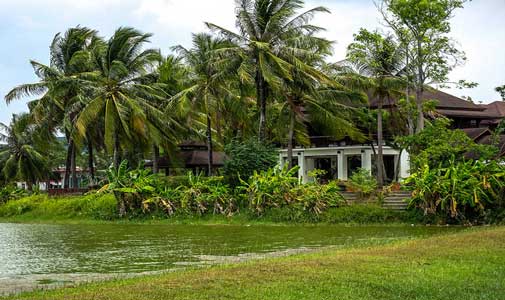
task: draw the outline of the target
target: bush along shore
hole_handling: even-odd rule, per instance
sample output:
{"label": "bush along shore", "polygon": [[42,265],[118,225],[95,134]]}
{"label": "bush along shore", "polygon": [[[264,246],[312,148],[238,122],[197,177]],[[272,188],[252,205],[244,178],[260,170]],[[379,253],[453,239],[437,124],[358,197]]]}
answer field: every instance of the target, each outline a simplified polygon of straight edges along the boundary
{"label": "bush along shore", "polygon": [[324,185],[316,182],[302,185],[294,175],[296,168],[290,170],[275,168],[253,173],[247,182],[243,181],[234,187],[230,187],[221,176],[208,177],[190,174],[177,177],[164,177],[142,169],[128,170],[125,162],[116,170],[109,170],[107,184],[97,191],[93,191],[81,196],[70,196],[50,197],[44,194],[34,195],[25,195],[17,191],[13,191],[10,199],[4,198],[5,203],[0,206],[0,218],[11,221],[80,220],[112,221],[125,220],[143,221],[154,220],[162,220],[196,222],[252,222],[349,223],[396,223],[417,222],[416,213],[385,210],[377,203],[348,205],[340,192],[341,187],[335,181]]}
{"label": "bush along shore", "polygon": [[[99,191],[91,191],[85,195],[52,197],[42,194],[28,195],[16,189],[3,195],[4,204],[0,204],[0,218],[6,221],[36,222],[41,221],[123,221],[144,222],[148,221],[230,223],[264,222],[307,223],[352,223],[356,224],[385,223],[420,223],[445,224],[447,220],[443,216],[434,214],[427,216],[421,210],[414,207],[407,211],[396,211],[384,209],[380,206],[381,194],[375,196],[380,200],[366,201],[349,205],[341,195],[341,187],[337,181],[321,184],[316,180],[312,183],[303,184],[294,176],[297,169],[275,168],[253,173],[247,181],[241,180],[239,184],[232,186],[222,177],[216,176],[211,177],[188,174],[187,176],[165,177],[143,169],[128,170],[127,163],[123,162],[117,170],[109,169],[107,183]],[[370,187],[376,184],[371,176],[359,171],[348,184],[356,193],[370,197]],[[411,202],[416,203],[417,197]],[[313,175],[317,178],[317,171]]]}

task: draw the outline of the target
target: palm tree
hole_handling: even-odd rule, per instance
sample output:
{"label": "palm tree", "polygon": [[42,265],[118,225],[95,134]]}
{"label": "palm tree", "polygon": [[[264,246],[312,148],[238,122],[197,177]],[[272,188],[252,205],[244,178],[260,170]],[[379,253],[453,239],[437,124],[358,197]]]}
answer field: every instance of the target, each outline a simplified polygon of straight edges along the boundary
{"label": "palm tree", "polygon": [[74,138],[72,137],[74,129],[73,125],[80,108],[80,100],[85,92],[86,84],[85,76],[91,69],[90,50],[101,42],[95,31],[85,27],[78,27],[67,29],[64,35],[56,34],[50,46],[50,66],[34,61],[30,62],[40,80],[35,83],[23,84],[12,89],[5,97],[7,103],[26,96],[41,96],[41,98],[33,101],[29,104],[30,110],[33,114],[36,122],[52,130],[59,129],[64,132],[67,142],[67,155],[64,187],[69,188],[70,171],[72,174],[74,188],[77,181],[75,160],[77,151]]}
{"label": "palm tree", "polygon": [[150,86],[142,83],[156,62],[160,60],[159,51],[152,49],[143,50],[142,48],[149,40],[152,34],[145,34],[135,29],[127,27],[120,27],[103,47],[96,47],[93,54],[98,72],[93,80],[91,100],[87,102],[77,119],[76,126],[81,136],[86,136],[86,133],[94,123],[103,118],[104,125],[103,129],[104,143],[107,150],[113,152],[113,161],[115,168],[118,168],[121,161],[120,155],[121,149],[127,142],[142,139],[147,140],[148,137],[158,144],[165,138],[171,138],[168,128],[172,124],[164,122],[165,118],[162,112],[151,104],[146,95],[150,93],[155,94],[154,89]]}
{"label": "palm tree", "polygon": [[377,141],[378,147],[376,163],[377,165],[377,176],[378,186],[382,187],[384,183],[383,142],[383,105],[385,100],[389,100],[396,95],[401,95],[405,84],[404,80],[399,76],[404,68],[402,54],[401,50],[392,36],[383,36],[377,32],[370,32],[365,29],[361,29],[359,33],[354,37],[355,41],[348,46],[347,60],[352,63],[357,70],[359,74],[354,74],[360,79],[354,82],[361,82],[361,88],[365,89],[369,95],[369,99],[377,99]]}
{"label": "palm tree", "polygon": [[[169,55],[162,58],[154,72],[146,76],[146,84],[150,85],[157,92],[147,91],[145,96],[150,99],[150,103],[159,109],[164,110],[165,116],[169,118],[174,128],[177,132],[173,132],[173,136],[182,136],[185,129],[180,125],[188,115],[179,115],[177,111],[166,109],[171,98],[186,88],[188,72],[186,66],[182,63],[182,59],[173,55]],[[162,144],[152,144],[152,151],[153,173],[159,173],[159,168],[160,146],[167,152],[174,152],[178,141],[165,139]]]}
{"label": "palm tree", "polygon": [[183,103],[187,103],[192,107],[199,108],[205,114],[207,146],[208,152],[208,174],[212,176],[213,160],[213,149],[212,122],[213,116],[218,110],[220,99],[231,92],[227,89],[226,82],[230,75],[229,70],[222,64],[216,64],[217,56],[217,52],[221,49],[226,49],[232,46],[230,42],[222,39],[217,39],[206,33],[202,33],[193,35],[193,48],[189,49],[179,46],[174,48],[182,57],[187,64],[190,70],[188,87],[176,95],[172,99]]}
{"label": "palm tree", "polygon": [[[36,147],[34,138],[36,133],[32,118],[29,114],[13,115],[10,127],[0,122],[0,141],[4,142],[8,145],[0,151],[0,163],[1,171],[7,180],[11,180],[15,179],[25,181],[30,192],[34,184],[43,179],[48,179],[49,169],[44,154],[39,151]],[[2,130],[6,133],[1,133]]]}
{"label": "palm tree", "polygon": [[[291,80],[285,80],[281,93],[285,96],[284,104],[288,109],[289,118],[287,156],[289,168],[292,168],[292,154],[295,131],[295,126],[298,125],[298,140],[305,143],[308,135],[306,125],[309,121],[327,133],[337,138],[348,136],[357,140],[362,140],[363,136],[350,121],[350,114],[354,109],[350,106],[356,101],[360,102],[363,98],[361,93],[351,91],[328,77],[319,67],[323,65],[325,58],[331,54],[331,42],[325,39],[315,37],[310,34],[293,41],[301,51],[291,56],[292,71]],[[301,60],[305,63],[300,64]]]}
{"label": "palm tree", "polygon": [[206,23],[209,28],[218,32],[233,41],[237,46],[227,50],[244,61],[237,71],[242,81],[248,81],[252,78],[255,83],[257,103],[260,112],[258,136],[261,142],[266,138],[266,117],[267,99],[272,88],[278,87],[281,83],[281,79],[291,79],[291,70],[293,66],[289,61],[291,56],[304,49],[299,49],[294,41],[321,29],[308,23],[317,12],[329,12],[325,7],[316,7],[297,15],[298,10],[302,8],[304,3],[302,0],[236,0],[237,18],[236,22],[239,34],[211,23]]}

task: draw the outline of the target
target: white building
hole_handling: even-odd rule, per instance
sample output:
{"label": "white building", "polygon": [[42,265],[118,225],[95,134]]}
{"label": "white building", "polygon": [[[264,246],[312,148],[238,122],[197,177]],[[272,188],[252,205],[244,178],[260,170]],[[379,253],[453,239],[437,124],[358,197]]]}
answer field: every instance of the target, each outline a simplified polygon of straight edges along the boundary
{"label": "white building", "polygon": [[[305,183],[314,180],[309,175],[311,170],[318,169],[326,171],[325,179],[329,180],[334,179],[347,180],[353,172],[360,168],[371,171],[375,168],[374,155],[374,151],[370,145],[334,145],[336,146],[305,148],[297,148],[293,149],[293,165],[299,164],[299,178]],[[409,154],[405,151],[401,152],[388,146],[383,146],[384,161],[385,169],[387,176],[392,179],[397,171],[399,179],[405,178],[409,176]],[[279,151],[280,161],[282,165],[286,163],[287,159],[287,150],[283,149]],[[377,152],[377,145],[375,149]]]}

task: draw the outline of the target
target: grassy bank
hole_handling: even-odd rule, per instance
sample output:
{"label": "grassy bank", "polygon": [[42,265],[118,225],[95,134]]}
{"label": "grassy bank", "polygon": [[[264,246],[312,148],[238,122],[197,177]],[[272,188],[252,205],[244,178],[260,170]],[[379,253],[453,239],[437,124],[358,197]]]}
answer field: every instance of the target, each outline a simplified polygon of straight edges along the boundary
{"label": "grassy bank", "polygon": [[223,266],[177,272],[161,275],[84,285],[79,287],[50,291],[30,293],[11,298],[14,299],[41,299],[108,300],[193,299],[457,299],[502,299],[505,286],[505,227],[481,229],[470,229],[464,232],[376,247],[342,250],[327,250],[323,252]]}
{"label": "grassy bank", "polygon": [[356,205],[331,208],[318,215],[303,213],[298,210],[287,207],[270,209],[260,216],[254,212],[244,208],[230,216],[220,214],[216,215],[209,213],[203,215],[187,214],[177,214],[169,217],[162,213],[139,213],[127,219],[117,219],[116,200],[110,193],[101,196],[93,195],[81,196],[49,197],[45,195],[35,195],[10,201],[0,206],[0,221],[9,222],[49,222],[72,223],[96,223],[113,222],[122,223],[126,222],[145,223],[185,223],[198,224],[202,223],[233,224],[256,223],[327,223],[332,224],[411,223],[417,221],[412,214],[405,212],[397,212],[383,209],[376,205]]}

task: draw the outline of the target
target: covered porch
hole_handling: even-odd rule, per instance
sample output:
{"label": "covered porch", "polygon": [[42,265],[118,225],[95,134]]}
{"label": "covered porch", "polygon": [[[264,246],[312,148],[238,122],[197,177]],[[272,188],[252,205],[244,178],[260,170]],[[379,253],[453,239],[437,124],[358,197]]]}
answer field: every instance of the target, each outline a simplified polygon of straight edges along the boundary
{"label": "covered porch", "polygon": [[[353,145],[351,146],[335,146],[316,148],[297,148],[293,149],[293,165],[297,165],[300,167],[298,175],[302,182],[306,183],[314,180],[309,175],[312,170],[317,169],[327,171],[321,178],[328,181],[336,179],[343,180],[347,180],[357,169],[362,168],[368,170],[373,174],[375,171],[375,159],[374,152],[371,146],[367,145]],[[394,178],[395,172],[398,172],[398,178],[406,178],[409,174],[409,157],[406,151],[401,152],[388,146],[384,146],[383,150],[386,175],[390,180]],[[282,166],[287,162],[287,150],[283,149],[279,151],[279,158]],[[377,150],[377,145],[374,149]]]}

